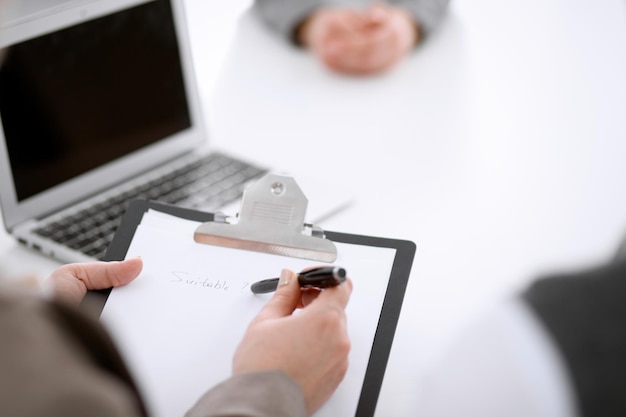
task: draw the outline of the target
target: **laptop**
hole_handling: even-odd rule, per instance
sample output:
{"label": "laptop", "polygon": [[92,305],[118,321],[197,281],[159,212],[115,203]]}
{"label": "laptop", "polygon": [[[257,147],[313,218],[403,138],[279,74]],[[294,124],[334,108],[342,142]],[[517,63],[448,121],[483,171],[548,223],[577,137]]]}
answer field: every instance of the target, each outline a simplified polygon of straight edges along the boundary
{"label": "laptop", "polygon": [[[26,2],[32,10],[7,16],[0,27],[0,47],[4,54],[0,75],[0,200],[6,230],[23,244],[63,262],[80,262],[102,259],[129,201],[135,197],[209,211],[235,208],[246,186],[269,171],[266,167],[209,148],[197,91],[182,0],[38,0],[43,7],[35,8],[32,2]],[[320,218],[337,211],[349,203],[343,194],[323,185],[307,188],[294,176],[311,202],[319,192],[326,206],[310,216]]]}

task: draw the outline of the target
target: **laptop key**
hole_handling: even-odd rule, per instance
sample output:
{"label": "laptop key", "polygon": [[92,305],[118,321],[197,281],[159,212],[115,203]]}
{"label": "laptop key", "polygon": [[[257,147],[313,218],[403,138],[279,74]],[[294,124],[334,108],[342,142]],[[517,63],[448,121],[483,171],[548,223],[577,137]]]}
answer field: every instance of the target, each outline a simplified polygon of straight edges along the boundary
{"label": "laptop key", "polygon": [[157,179],[150,180],[133,188],[118,194],[105,201],[101,201],[87,208],[39,228],[35,232],[45,238],[53,240],[82,252],[97,259],[102,259],[108,246],[131,199],[140,198],[191,207],[217,208],[240,197],[245,183],[254,178],[259,177],[267,171],[220,154],[211,154],[184,167],[177,168]]}

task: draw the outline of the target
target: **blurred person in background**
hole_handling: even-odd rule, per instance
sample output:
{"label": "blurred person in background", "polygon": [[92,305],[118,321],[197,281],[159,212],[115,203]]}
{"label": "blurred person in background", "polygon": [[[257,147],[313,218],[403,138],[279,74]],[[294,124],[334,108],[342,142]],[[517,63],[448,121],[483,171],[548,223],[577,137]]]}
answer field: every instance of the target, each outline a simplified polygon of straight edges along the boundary
{"label": "blurred person in background", "polygon": [[462,415],[488,417],[611,417],[626,416],[626,277],[626,239],[607,262],[583,270],[558,273],[534,281],[523,291],[503,300],[465,330],[436,363],[421,382],[416,416],[429,417],[457,417]]}
{"label": "blurred person in background", "polygon": [[[0,276],[0,416],[80,417],[147,416],[145,403],[124,360],[103,325],[79,307],[87,291],[126,285],[139,275],[144,265],[140,257],[117,262],[99,262],[67,264],[57,268],[43,284],[37,278],[17,279]],[[295,272],[284,269],[275,293],[249,325],[233,356],[230,377],[205,392],[189,410],[188,417],[235,416],[262,417],[303,417],[313,414],[332,395],[347,371],[350,342],[347,332],[345,311],[352,289],[352,281],[319,292],[301,290]],[[0,36],[4,35],[6,14],[2,14],[5,0],[0,0]],[[56,3],[49,1],[30,4],[29,12],[36,13],[39,7],[50,7]],[[0,48],[0,58],[7,52]],[[56,0],[57,5],[66,0]]]}
{"label": "blurred person in background", "polygon": [[327,67],[340,73],[355,75],[366,75],[383,72],[393,67],[425,40],[441,24],[450,0],[389,0],[385,2],[338,0],[334,1],[314,0],[255,0],[255,7],[262,19],[282,36],[299,46],[309,49]]}

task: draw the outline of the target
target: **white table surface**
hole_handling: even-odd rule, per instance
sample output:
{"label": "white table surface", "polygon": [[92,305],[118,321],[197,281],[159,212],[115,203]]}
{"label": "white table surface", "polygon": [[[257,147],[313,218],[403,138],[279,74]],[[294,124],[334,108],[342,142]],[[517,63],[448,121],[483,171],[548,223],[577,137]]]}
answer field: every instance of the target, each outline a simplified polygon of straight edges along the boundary
{"label": "white table surface", "polygon": [[[414,240],[417,252],[376,415],[411,416],[411,405],[420,376],[465,326],[496,301],[544,273],[581,268],[608,259],[626,232],[626,7],[623,0],[471,0],[454,0],[447,21],[427,43],[387,75],[364,78],[343,77],[327,71],[306,52],[297,50],[265,29],[247,10],[248,0],[188,0],[188,11],[200,86],[214,146],[240,156],[291,171],[307,172],[350,189],[355,198],[354,205],[321,223],[325,229]],[[3,231],[0,235],[0,274],[12,276],[29,273],[45,276],[59,264],[19,246]]]}

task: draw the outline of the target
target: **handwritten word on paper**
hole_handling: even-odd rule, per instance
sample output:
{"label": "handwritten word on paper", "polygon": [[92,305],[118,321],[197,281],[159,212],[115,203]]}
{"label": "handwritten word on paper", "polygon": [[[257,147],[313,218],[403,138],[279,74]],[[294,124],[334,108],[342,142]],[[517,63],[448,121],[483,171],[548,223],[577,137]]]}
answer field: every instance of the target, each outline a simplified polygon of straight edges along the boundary
{"label": "handwritten word on paper", "polygon": [[[209,277],[200,276],[184,271],[172,271],[170,275],[170,282],[183,285],[194,286],[200,288],[219,291],[231,291],[231,286],[227,280],[223,279],[217,279]],[[242,291],[247,288],[250,284],[248,281],[233,285],[232,289],[239,291]]]}

